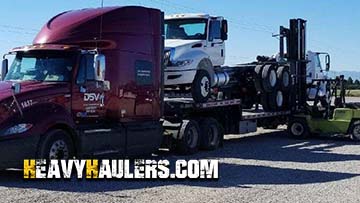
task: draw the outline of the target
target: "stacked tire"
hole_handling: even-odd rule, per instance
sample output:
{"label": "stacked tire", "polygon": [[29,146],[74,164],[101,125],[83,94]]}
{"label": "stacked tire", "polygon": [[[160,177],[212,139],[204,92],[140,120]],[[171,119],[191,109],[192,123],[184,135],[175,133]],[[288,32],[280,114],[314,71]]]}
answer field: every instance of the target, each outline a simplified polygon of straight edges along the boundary
{"label": "stacked tire", "polygon": [[255,67],[255,86],[257,91],[260,92],[260,103],[265,111],[273,111],[284,110],[288,108],[289,104],[289,99],[290,84],[291,86],[290,79],[290,72],[288,66],[278,66],[275,64],[263,64]]}

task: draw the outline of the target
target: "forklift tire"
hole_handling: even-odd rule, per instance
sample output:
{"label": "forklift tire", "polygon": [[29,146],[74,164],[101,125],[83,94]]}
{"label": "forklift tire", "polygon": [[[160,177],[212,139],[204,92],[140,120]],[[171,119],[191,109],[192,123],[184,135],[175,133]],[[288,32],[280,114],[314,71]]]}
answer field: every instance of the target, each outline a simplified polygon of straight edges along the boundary
{"label": "forklift tire", "polygon": [[74,150],[74,146],[72,141],[68,134],[68,133],[63,130],[59,129],[54,129],[56,130],[52,130],[45,134],[45,135],[42,139],[39,145],[38,152],[38,158],[40,159],[44,159],[48,160],[53,159],[71,159],[75,156]]}
{"label": "forklift tire", "polygon": [[356,141],[360,141],[360,121],[355,121],[351,126],[349,130],[350,135],[352,140]]}
{"label": "forklift tire", "polygon": [[193,81],[191,89],[193,100],[196,102],[202,103],[206,102],[209,98],[211,94],[211,80],[210,76],[208,72],[204,70],[199,70],[196,75]]}
{"label": "forklift tire", "polygon": [[281,90],[286,91],[288,91],[290,87],[290,76],[289,67],[285,66],[280,66],[277,70],[277,78],[279,82]]}
{"label": "forklift tire", "polygon": [[309,127],[308,126],[305,119],[297,118],[292,118],[294,119],[290,119],[289,124],[288,122],[287,130],[290,135],[295,138],[301,139],[309,137],[310,135]]}
{"label": "forklift tire", "polygon": [[193,120],[184,120],[179,131],[179,138],[176,142],[176,152],[182,155],[187,155],[196,153],[198,149],[200,133],[199,127],[197,122]]}
{"label": "forklift tire", "polygon": [[200,125],[200,133],[201,131],[200,138],[200,148],[206,150],[214,150],[218,148],[221,140],[223,136],[223,132],[221,127],[219,123],[213,118],[205,118],[201,120]]}
{"label": "forklift tire", "polygon": [[257,65],[255,68],[255,88],[257,92],[263,92],[263,89],[261,84],[262,78],[261,76],[263,67],[265,66],[263,65]]}
{"label": "forklift tire", "polygon": [[264,91],[268,93],[270,93],[274,91],[277,84],[277,76],[276,71],[273,65],[269,64],[266,64],[262,70],[262,86]]}

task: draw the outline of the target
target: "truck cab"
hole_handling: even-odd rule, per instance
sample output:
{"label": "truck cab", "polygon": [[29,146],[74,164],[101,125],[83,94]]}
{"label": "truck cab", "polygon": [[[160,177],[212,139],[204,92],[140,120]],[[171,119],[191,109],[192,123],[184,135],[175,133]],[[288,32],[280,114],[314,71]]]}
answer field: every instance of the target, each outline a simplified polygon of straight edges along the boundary
{"label": "truck cab", "polygon": [[[0,168],[20,167],[25,159],[41,158],[46,159],[70,159],[74,157],[89,157],[100,156],[115,157],[134,156],[151,153],[160,146],[162,139],[162,125],[160,120],[162,115],[162,89],[163,19],[163,14],[160,10],[133,6],[127,7],[109,7],[68,11],[59,14],[49,20],[34,39],[33,44],[12,49],[2,62],[2,80],[0,85]],[[11,64],[7,58],[9,54],[15,57]]]}
{"label": "truck cab", "polygon": [[315,81],[317,80],[328,79],[328,75],[327,74],[330,69],[330,56],[328,53],[322,52],[318,52],[308,51],[306,55],[306,58],[308,61],[306,69],[307,76],[306,77],[306,82],[308,86],[308,100],[313,101],[319,98],[321,102],[322,100],[323,105],[327,105],[330,101],[330,93],[329,88],[325,87],[327,86],[327,82],[323,81]]}
{"label": "truck cab", "polygon": [[217,85],[214,68],[224,65],[225,57],[225,42],[227,39],[227,22],[222,16],[211,16],[207,14],[177,14],[165,16],[165,63],[166,67],[165,72],[165,83],[166,87],[180,88],[184,90],[190,86],[194,100],[202,102],[206,101],[210,94],[210,88]]}

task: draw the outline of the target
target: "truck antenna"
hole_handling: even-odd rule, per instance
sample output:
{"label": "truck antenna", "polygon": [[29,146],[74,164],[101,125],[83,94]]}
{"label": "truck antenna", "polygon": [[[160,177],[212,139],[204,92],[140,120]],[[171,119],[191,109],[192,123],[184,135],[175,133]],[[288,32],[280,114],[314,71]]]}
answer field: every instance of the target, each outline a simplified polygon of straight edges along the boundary
{"label": "truck antenna", "polygon": [[[99,38],[100,42],[102,39],[102,33],[103,19],[103,11],[101,11],[100,22]],[[101,8],[105,7],[104,6],[104,0],[101,0]],[[98,49],[98,40],[96,40],[96,53]]]}

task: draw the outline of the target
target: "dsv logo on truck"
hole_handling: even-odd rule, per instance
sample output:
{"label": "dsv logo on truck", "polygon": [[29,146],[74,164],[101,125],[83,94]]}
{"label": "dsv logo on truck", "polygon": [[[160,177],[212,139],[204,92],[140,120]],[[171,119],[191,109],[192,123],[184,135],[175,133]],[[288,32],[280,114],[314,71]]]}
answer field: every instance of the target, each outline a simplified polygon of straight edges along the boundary
{"label": "dsv logo on truck", "polygon": [[101,102],[104,98],[104,94],[96,93],[84,93],[84,101],[90,101],[92,102],[101,100]]}
{"label": "dsv logo on truck", "polygon": [[93,159],[83,160],[62,160],[28,159],[24,159],[24,179],[69,179],[75,175],[79,180],[84,178],[89,179],[218,179],[218,160],[177,160],[175,163],[175,168],[174,173],[170,173],[172,168],[168,160],[148,160],[140,159],[134,160],[134,163],[130,163],[130,160],[110,160],[106,159],[102,160]]}

